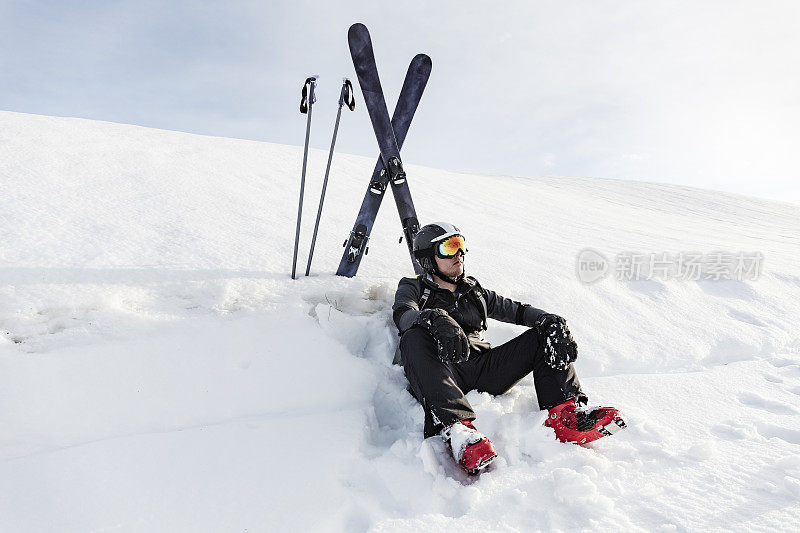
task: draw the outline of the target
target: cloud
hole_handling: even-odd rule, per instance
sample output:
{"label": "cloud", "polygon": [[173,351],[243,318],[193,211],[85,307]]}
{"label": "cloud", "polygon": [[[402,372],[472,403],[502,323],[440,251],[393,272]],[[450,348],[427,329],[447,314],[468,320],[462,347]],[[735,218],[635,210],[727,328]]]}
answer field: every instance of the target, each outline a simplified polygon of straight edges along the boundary
{"label": "cloud", "polygon": [[[6,2],[0,9],[0,44],[5,51],[0,96],[8,110],[92,118],[209,134],[302,145],[305,122],[297,110],[301,83],[309,73],[320,73],[319,102],[315,109],[312,147],[328,148],[341,75],[354,76],[346,45],[347,26],[358,20],[370,27],[390,113],[410,59],[421,50],[433,57],[433,74],[403,151],[407,161],[430,166],[481,172],[576,175],[672,182],[766,196],[789,190],[798,179],[800,73],[795,69],[800,7],[795,1],[618,2],[613,5],[595,2],[510,1],[488,7],[485,2],[334,2],[178,1],[166,3],[150,1]],[[368,118],[361,108],[343,120],[337,145],[339,151],[369,155],[378,154]]]}

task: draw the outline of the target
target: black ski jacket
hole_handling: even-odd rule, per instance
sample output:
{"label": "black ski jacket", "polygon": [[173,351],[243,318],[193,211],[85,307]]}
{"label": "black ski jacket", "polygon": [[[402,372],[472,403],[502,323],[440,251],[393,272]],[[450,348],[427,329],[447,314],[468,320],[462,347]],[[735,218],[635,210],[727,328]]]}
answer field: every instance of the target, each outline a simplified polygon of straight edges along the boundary
{"label": "black ski jacket", "polygon": [[492,291],[482,288],[475,278],[468,276],[463,278],[457,285],[455,292],[440,287],[435,283],[430,274],[413,278],[402,278],[399,283],[393,307],[393,319],[401,335],[410,328],[414,327],[420,312],[419,304],[426,286],[432,291],[424,306],[425,309],[439,308],[445,310],[462,328],[468,337],[471,351],[481,353],[491,349],[490,343],[485,342],[484,333],[486,326],[482,303],[478,298],[485,297],[487,317],[504,322],[533,327],[537,318],[546,311],[501,296]]}

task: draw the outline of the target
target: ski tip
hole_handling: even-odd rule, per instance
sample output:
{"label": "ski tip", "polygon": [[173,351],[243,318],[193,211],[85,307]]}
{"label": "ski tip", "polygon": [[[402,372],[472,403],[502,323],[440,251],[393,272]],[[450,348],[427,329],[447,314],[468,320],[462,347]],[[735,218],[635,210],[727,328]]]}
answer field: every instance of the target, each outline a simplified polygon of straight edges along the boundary
{"label": "ski tip", "polygon": [[412,61],[415,62],[421,62],[424,64],[431,64],[432,62],[431,58],[426,54],[422,53],[419,53],[414,57]]}
{"label": "ski tip", "polygon": [[419,68],[423,69],[429,73],[431,69],[432,65],[432,60],[427,54],[421,53],[416,55],[412,61],[412,65],[416,65],[418,69]]}
{"label": "ski tip", "polygon": [[350,26],[348,33],[348,37],[352,37],[360,33],[364,33],[369,34],[367,27],[362,23],[355,23]]}
{"label": "ski tip", "polygon": [[355,23],[349,28],[348,35],[348,41],[351,53],[354,57],[358,52],[360,54],[363,49],[367,48],[371,49],[371,38],[368,30],[364,24],[360,23]]}

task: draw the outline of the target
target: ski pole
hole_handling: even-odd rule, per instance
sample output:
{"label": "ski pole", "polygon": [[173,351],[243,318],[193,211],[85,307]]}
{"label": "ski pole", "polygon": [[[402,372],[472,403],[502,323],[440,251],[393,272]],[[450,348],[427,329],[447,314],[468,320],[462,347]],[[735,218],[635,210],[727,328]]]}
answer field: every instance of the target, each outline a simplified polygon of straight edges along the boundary
{"label": "ski pole", "polygon": [[307,267],[305,275],[309,276],[310,269],[319,225],[324,201],[335,144],[343,105],[346,105],[352,112],[355,107],[355,103],[351,81],[345,77],[343,83],[340,95],[336,120],[323,183],[319,205],[309,254]]}
{"label": "ski pole", "polygon": [[302,169],[296,232],[296,237],[294,245],[293,262],[292,267],[291,278],[295,279],[297,257],[300,231],[305,179],[306,171],[310,132],[312,113],[312,107],[316,100],[315,93],[316,84],[319,76],[314,75],[306,79],[302,91],[302,96],[300,106],[300,112],[307,115],[307,124]]}

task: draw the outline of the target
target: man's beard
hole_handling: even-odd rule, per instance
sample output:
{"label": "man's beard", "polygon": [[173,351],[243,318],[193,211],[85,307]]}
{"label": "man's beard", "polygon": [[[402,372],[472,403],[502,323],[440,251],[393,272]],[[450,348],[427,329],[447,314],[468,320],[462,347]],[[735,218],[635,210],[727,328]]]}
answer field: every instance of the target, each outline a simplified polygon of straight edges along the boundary
{"label": "man's beard", "polygon": [[448,272],[445,274],[449,276],[447,277],[455,278],[459,277],[463,272],[463,266],[461,267],[455,267],[453,268]]}
{"label": "man's beard", "polygon": [[459,267],[455,267],[451,269],[446,273],[437,267],[436,271],[444,281],[451,283],[458,283],[463,276],[464,271],[463,264]]}

